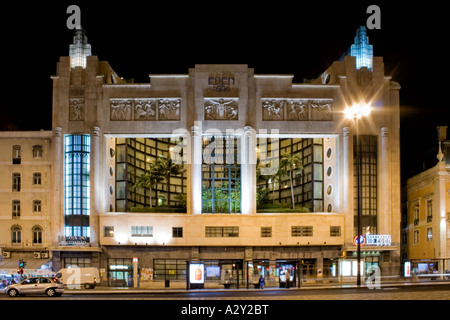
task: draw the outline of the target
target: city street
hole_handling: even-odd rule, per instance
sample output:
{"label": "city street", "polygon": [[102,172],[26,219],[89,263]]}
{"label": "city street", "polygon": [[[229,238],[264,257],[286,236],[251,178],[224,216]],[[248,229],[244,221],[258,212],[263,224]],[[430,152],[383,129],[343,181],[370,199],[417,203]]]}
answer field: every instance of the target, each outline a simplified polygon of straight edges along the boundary
{"label": "city street", "polygon": [[188,292],[184,290],[156,290],[152,291],[138,290],[102,290],[98,288],[95,290],[66,290],[62,297],[50,298],[43,296],[30,296],[14,298],[7,297],[5,294],[0,294],[0,300],[113,300],[227,300],[240,300],[244,301],[269,300],[446,300],[450,301],[450,283],[427,283],[424,284],[384,285],[379,289],[370,289],[366,287],[357,288],[353,287],[335,288],[306,288],[251,290],[244,289],[236,290],[192,290]]}
{"label": "city street", "polygon": [[66,291],[62,297],[50,298],[44,296],[9,298],[4,294],[0,294],[0,305],[15,310],[19,310],[20,316],[28,313],[32,316],[37,309],[47,309],[59,314],[86,312],[91,316],[108,317],[115,317],[119,314],[125,313],[130,317],[153,311],[159,311],[165,318],[222,319],[234,318],[273,319],[285,315],[300,315],[335,314],[349,310],[366,311],[365,318],[373,319],[380,317],[380,312],[388,311],[391,316],[411,317],[431,303],[439,304],[437,307],[447,307],[447,302],[442,306],[442,300],[450,301],[450,283],[435,283],[430,284],[383,285],[380,289],[357,288],[353,287],[343,288],[320,288],[249,290],[245,289],[235,290],[195,290],[187,292],[182,290],[164,290],[144,292],[144,290],[104,290],[100,288],[93,290]]}

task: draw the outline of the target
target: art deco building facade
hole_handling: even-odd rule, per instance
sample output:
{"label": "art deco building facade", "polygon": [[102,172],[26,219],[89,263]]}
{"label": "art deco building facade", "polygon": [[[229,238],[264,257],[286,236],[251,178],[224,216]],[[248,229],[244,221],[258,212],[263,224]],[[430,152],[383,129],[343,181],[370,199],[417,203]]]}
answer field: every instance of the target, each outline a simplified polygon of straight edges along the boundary
{"label": "art deco building facade", "polygon": [[[357,207],[359,193],[363,230],[368,242],[362,248],[365,265],[378,265],[383,274],[397,274],[399,270],[400,220],[399,85],[385,75],[383,58],[370,56],[371,66],[357,68],[357,57],[349,55],[333,63],[318,79],[295,85],[292,75],[262,75],[246,65],[196,65],[184,75],[150,75],[150,83],[135,83],[122,79],[109,64],[86,54],[86,64],[73,68],[70,57],[61,57],[53,81],[53,129],[50,140],[52,188],[49,204],[46,250],[50,252],[54,269],[70,265],[99,267],[104,285],[133,285],[133,259],[139,265],[141,285],[162,285],[167,278],[184,287],[186,276],[186,261],[200,261],[206,265],[206,285],[216,285],[232,279],[243,285],[262,274],[269,285],[280,285],[289,269],[292,281],[319,281],[337,279],[339,266],[345,277],[355,275]],[[136,182],[160,158],[180,163],[179,171],[165,176],[149,187],[135,187]],[[357,120],[347,120],[344,115],[347,108],[362,101],[371,105],[371,116]],[[296,156],[302,162],[302,167],[283,166],[285,155]],[[357,39],[364,38],[360,46],[368,44],[365,34],[359,30]],[[361,174],[357,180],[358,166]]]}

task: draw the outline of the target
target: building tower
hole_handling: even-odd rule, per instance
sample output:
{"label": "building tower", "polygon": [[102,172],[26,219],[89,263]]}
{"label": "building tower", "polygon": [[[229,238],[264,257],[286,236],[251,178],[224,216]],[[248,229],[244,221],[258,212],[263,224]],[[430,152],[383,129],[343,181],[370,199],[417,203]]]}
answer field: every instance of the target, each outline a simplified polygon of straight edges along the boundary
{"label": "building tower", "polygon": [[356,62],[358,71],[360,68],[365,67],[369,70],[372,71],[373,50],[373,46],[369,44],[369,40],[365,26],[360,26],[357,31],[357,34],[355,38],[355,43],[351,46],[350,51],[350,56],[356,57]]}
{"label": "building tower", "polygon": [[69,54],[71,59],[71,68],[81,67],[86,69],[86,57],[91,55],[91,46],[88,42],[88,38],[86,36],[85,30],[81,27],[77,27],[75,36],[74,37],[74,42],[70,46],[70,50]]}

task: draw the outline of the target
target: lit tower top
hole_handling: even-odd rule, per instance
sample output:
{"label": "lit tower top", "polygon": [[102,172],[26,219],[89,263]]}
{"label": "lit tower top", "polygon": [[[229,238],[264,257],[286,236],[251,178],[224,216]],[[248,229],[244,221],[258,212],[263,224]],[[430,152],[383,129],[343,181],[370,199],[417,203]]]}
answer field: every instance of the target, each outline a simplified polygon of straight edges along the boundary
{"label": "lit tower top", "polygon": [[69,53],[71,60],[71,68],[79,67],[86,68],[86,57],[91,55],[91,45],[87,43],[89,42],[86,36],[85,31],[82,27],[77,27],[76,32],[74,38],[74,43],[70,45],[70,53]]}
{"label": "lit tower top", "polygon": [[358,27],[356,38],[355,36],[355,43],[351,46],[350,51],[350,56],[356,57],[356,66],[358,70],[363,67],[367,67],[370,71],[372,70],[373,54],[373,45],[369,45],[369,39],[367,36],[367,32],[365,26]]}

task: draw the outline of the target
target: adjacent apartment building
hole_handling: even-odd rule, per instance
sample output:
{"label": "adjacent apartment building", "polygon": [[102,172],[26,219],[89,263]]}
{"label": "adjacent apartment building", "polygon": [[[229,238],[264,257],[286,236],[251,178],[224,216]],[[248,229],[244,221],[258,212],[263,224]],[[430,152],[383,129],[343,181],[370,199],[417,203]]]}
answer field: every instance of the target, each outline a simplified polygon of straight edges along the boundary
{"label": "adjacent apartment building", "polygon": [[[361,248],[365,268],[377,265],[383,275],[398,274],[400,269],[400,222],[399,85],[386,75],[382,58],[373,56],[364,27],[360,27],[350,52],[331,65],[319,78],[299,84],[293,83],[293,75],[258,74],[246,65],[196,65],[185,74],[151,75],[148,83],[134,83],[121,78],[108,63],[91,55],[83,29],[78,29],[73,46],[89,50],[71,50],[71,56],[61,56],[53,82],[53,131],[38,133],[5,133],[1,136],[2,150],[2,190],[9,198],[2,201],[0,243],[2,250],[17,258],[27,248],[26,243],[33,245],[32,228],[41,227],[43,239],[38,251],[48,252],[54,271],[70,266],[91,266],[99,268],[103,286],[165,286],[185,286],[191,263],[203,265],[205,286],[228,284],[240,286],[250,285],[263,275],[268,286],[297,285],[301,282],[337,281],[340,275],[352,282],[356,274],[356,237],[359,207],[365,244]],[[367,111],[363,117],[346,118],[350,109],[364,105]],[[24,162],[14,165],[14,145],[21,145]],[[43,158],[35,164],[31,154],[35,145],[42,145]],[[23,177],[24,190],[14,190],[14,175],[17,171]],[[159,173],[145,185],[136,184],[155,167]],[[14,203],[19,199],[23,213],[20,220],[14,217]],[[40,172],[43,186],[31,186],[33,174]],[[22,238],[18,244],[14,234],[16,226],[22,229]],[[41,214],[32,211],[32,204],[41,200]],[[3,262],[10,258],[3,253]]]}
{"label": "adjacent apartment building", "polygon": [[404,259],[409,267],[406,271],[408,276],[429,277],[440,277],[450,269],[448,262],[450,245],[449,241],[450,201],[450,142],[447,138],[447,127],[441,125],[437,130],[439,152],[436,157],[437,161],[436,165],[408,179],[406,185],[406,196],[404,208],[406,212],[403,225],[403,251]]}

